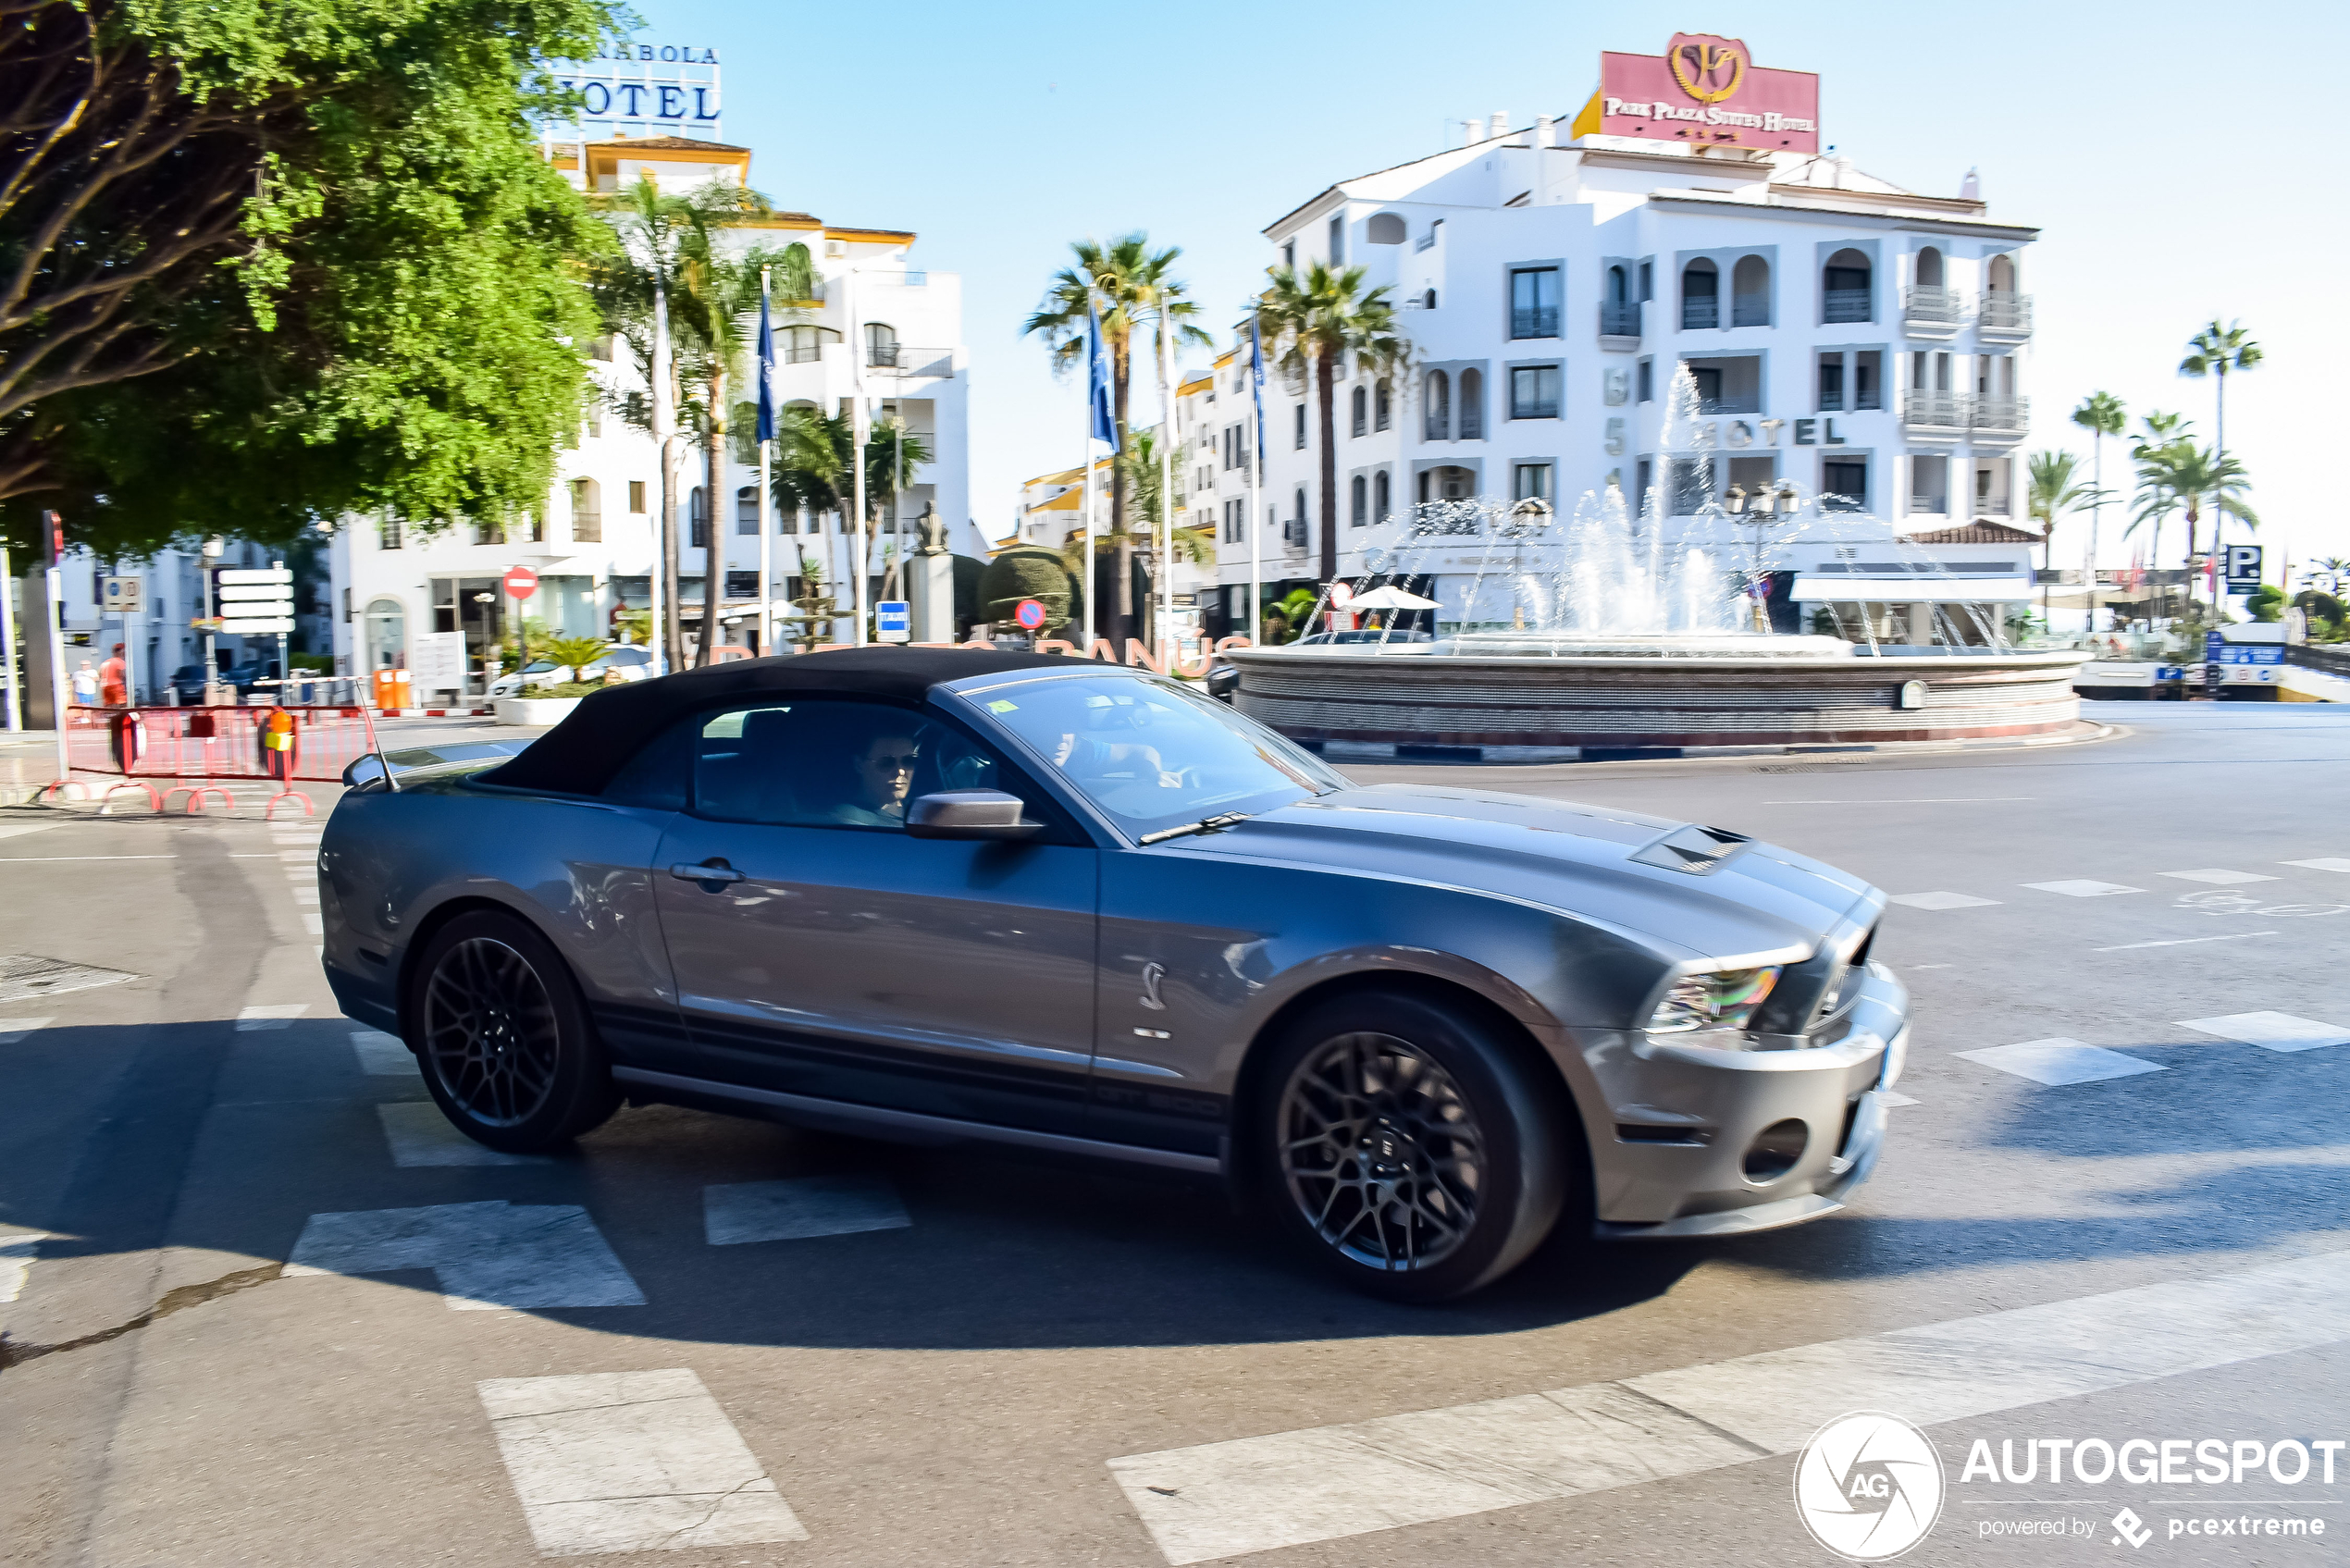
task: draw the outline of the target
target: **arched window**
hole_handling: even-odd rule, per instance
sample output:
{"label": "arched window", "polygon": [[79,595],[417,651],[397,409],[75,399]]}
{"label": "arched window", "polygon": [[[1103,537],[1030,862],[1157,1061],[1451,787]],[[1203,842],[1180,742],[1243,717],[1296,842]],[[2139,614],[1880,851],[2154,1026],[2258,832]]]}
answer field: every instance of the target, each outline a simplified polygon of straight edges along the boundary
{"label": "arched window", "polygon": [[1718,270],[1711,260],[1701,258],[1688,264],[1682,274],[1682,329],[1688,330],[1714,328],[1720,325],[1718,294],[1719,289]]}
{"label": "arched window", "polygon": [[704,490],[700,486],[691,488],[688,500],[689,542],[691,548],[707,549],[711,544],[709,507]]}
{"label": "arched window", "polygon": [[1613,265],[1608,270],[1607,302],[1619,305],[1628,302],[1628,278],[1626,269],[1621,265]]}
{"label": "arched window", "polygon": [[1432,287],[1425,290],[1422,299],[1422,309],[1432,310],[1438,308],[1438,299],[1437,290]]}
{"label": "arched window", "polygon": [[365,613],[365,634],[366,648],[366,666],[369,670],[406,668],[404,609],[398,599],[385,598],[369,601]]}
{"label": "arched window", "polygon": [[1445,372],[1439,370],[1430,372],[1426,381],[1426,439],[1441,441],[1451,439],[1450,381]]}
{"label": "arched window", "polygon": [[1350,526],[1362,527],[1368,525],[1368,488],[1366,476],[1357,474],[1350,480]]}
{"label": "arched window", "polygon": [[785,360],[787,364],[811,363],[821,359],[824,329],[816,326],[798,325],[785,327],[783,330]]}
{"label": "arched window", "polygon": [[1770,270],[1768,262],[1761,256],[1749,255],[1739,258],[1733,270],[1733,327],[1762,327],[1771,325]]}
{"label": "arched window", "polygon": [[1927,246],[1918,251],[1916,258],[1916,284],[1922,288],[1940,288],[1944,282],[1944,266],[1942,254],[1936,247]]}
{"label": "arched window", "polygon": [[1866,322],[1874,320],[1871,264],[1865,253],[1849,247],[1834,253],[1824,265],[1822,280],[1822,320],[1828,324]]}
{"label": "arched window", "polygon": [[1391,427],[1392,394],[1391,382],[1386,378],[1381,378],[1376,384],[1374,394],[1374,428],[1382,432]]}
{"label": "arched window", "polygon": [[1459,438],[1465,440],[1483,438],[1482,400],[1482,375],[1478,369],[1469,368],[1459,373]]}
{"label": "arched window", "polygon": [[867,363],[869,366],[895,368],[898,364],[899,347],[895,327],[880,323],[868,323],[864,328],[867,351]]}
{"label": "arched window", "polygon": [[1437,500],[1450,500],[1474,499],[1476,493],[1476,478],[1473,471],[1463,466],[1448,465],[1433,470]]}
{"label": "arched window", "polygon": [[1406,223],[1401,216],[1390,212],[1373,215],[1367,223],[1366,237],[1370,244],[1402,244],[1406,237]]}
{"label": "arched window", "polygon": [[757,486],[743,486],[736,491],[737,535],[757,537],[759,533],[760,509]]}
{"label": "arched window", "polygon": [[600,543],[602,537],[600,484],[592,478],[575,478],[571,483],[571,537],[575,543]]}
{"label": "arched window", "polygon": [[1375,473],[1373,484],[1373,506],[1375,522],[1384,524],[1391,514],[1391,497],[1390,475],[1384,468]]}
{"label": "arched window", "polygon": [[1362,437],[1367,433],[1368,407],[1368,389],[1358,385],[1351,392],[1351,432],[1354,437]]}
{"label": "arched window", "polygon": [[2016,287],[2015,265],[2011,257],[2003,253],[1991,258],[1987,271],[1987,286],[1990,291],[1997,293],[2013,293]]}
{"label": "arched window", "polygon": [[1305,549],[1307,539],[1307,492],[1302,485],[1294,490],[1292,517],[1283,524],[1283,539],[1285,545],[1297,549]]}

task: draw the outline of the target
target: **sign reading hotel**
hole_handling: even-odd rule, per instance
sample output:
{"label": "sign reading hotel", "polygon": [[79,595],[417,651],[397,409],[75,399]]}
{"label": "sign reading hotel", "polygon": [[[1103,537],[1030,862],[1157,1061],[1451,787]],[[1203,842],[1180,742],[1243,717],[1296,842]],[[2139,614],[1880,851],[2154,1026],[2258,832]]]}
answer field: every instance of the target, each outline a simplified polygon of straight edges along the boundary
{"label": "sign reading hotel", "polygon": [[1818,76],[1814,73],[1756,68],[1744,42],[1710,35],[1676,34],[1661,56],[1602,52],[1600,88],[1573,124],[1573,135],[1599,134],[1818,154]]}
{"label": "sign reading hotel", "polygon": [[580,93],[580,115],[575,128],[558,128],[550,133],[566,138],[575,133],[594,142],[616,136],[681,135],[711,142],[720,138],[720,61],[716,49],[701,45],[612,43],[593,60],[569,63],[553,73],[560,87]]}

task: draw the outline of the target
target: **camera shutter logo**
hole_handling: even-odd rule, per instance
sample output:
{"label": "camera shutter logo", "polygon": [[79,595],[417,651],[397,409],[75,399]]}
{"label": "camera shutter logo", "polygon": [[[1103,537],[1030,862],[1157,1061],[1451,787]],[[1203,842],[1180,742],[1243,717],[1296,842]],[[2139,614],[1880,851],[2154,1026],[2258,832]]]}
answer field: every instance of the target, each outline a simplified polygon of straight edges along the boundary
{"label": "camera shutter logo", "polygon": [[1851,1562],[1874,1562],[1899,1557],[1925,1537],[1937,1519],[1945,1497],[1945,1474],[1938,1453],[1921,1428],[1899,1417],[1874,1412],[1852,1412],[1827,1424],[1812,1436],[1799,1456],[1794,1483],[1796,1508],[1809,1532],[1826,1549]]}

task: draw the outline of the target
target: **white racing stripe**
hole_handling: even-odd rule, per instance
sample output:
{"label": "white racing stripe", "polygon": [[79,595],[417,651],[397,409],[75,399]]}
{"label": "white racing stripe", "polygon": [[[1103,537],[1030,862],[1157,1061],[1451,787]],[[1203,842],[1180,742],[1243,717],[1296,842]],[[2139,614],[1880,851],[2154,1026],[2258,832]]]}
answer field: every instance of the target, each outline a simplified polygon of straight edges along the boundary
{"label": "white racing stripe", "polygon": [[584,1209],[575,1205],[524,1206],[501,1200],[427,1207],[312,1215],[289,1256],[285,1276],[355,1275],[420,1269],[434,1270],[447,1306],[454,1310],[480,1310],[644,1305],[646,1299]]}
{"label": "white racing stripe", "polygon": [[1112,1460],[1108,1466],[1169,1564],[1184,1564],[1342,1537],[1706,1471],[1797,1451],[1824,1422],[1856,1409],[1882,1410],[1926,1426],[2350,1340],[2350,1253],[2334,1253],[2195,1280],[2183,1280],[1552,1392]]}
{"label": "white racing stripe", "polygon": [[547,1557],[807,1540],[806,1532],[713,1397],[689,1368],[650,1371],[481,1380],[476,1386],[536,1545]]}

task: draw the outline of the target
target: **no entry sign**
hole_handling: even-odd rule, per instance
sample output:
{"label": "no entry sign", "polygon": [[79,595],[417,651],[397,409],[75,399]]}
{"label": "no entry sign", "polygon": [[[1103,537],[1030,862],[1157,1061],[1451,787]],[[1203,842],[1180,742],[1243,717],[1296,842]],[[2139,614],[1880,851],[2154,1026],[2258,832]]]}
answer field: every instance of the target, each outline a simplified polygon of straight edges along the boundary
{"label": "no entry sign", "polygon": [[526,600],[534,594],[538,584],[538,573],[527,567],[519,565],[509,569],[503,576],[502,585],[505,593],[516,600]]}

